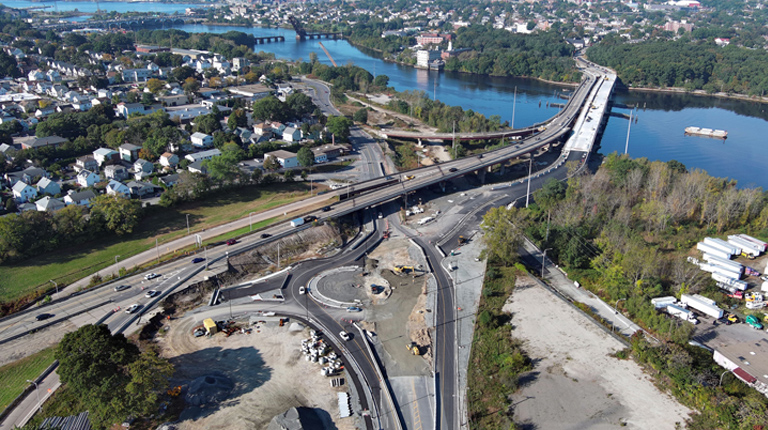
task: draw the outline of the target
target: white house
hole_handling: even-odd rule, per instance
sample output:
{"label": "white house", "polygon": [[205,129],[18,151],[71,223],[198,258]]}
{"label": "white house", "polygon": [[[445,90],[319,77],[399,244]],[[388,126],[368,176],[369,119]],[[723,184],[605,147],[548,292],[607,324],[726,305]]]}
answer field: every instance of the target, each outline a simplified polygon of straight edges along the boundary
{"label": "white house", "polygon": [[291,168],[299,166],[297,155],[288,151],[282,150],[277,150],[264,154],[265,160],[271,157],[276,159],[283,168]]}
{"label": "white house", "polygon": [[140,179],[153,173],[154,169],[154,165],[150,162],[142,159],[137,159],[133,166],[134,173],[136,178]]}
{"label": "white house", "polygon": [[118,152],[108,148],[98,148],[92,153],[99,166],[101,166],[107,162],[117,161],[119,158],[119,154]]}
{"label": "white house", "polygon": [[105,177],[108,179],[113,179],[119,181],[126,179],[129,175],[128,171],[124,166],[120,165],[110,165],[105,168]]}
{"label": "white house", "polygon": [[134,162],[138,159],[138,155],[142,147],[133,144],[125,143],[118,148],[120,154],[120,158],[125,161]]}
{"label": "white house", "polygon": [[208,160],[221,155],[220,149],[213,149],[192,154],[188,154],[184,157],[191,162],[194,163],[198,161]]}
{"label": "white house", "polygon": [[120,182],[114,180],[110,180],[110,181],[107,185],[106,190],[109,195],[118,195],[126,198],[130,198],[130,189],[124,184]]}
{"label": "white house", "polygon": [[89,206],[91,199],[95,198],[95,194],[91,190],[87,190],[79,192],[75,192],[74,190],[70,190],[67,196],[64,197],[64,202],[68,205],[73,204],[81,206]]}
{"label": "white house", "polygon": [[35,202],[37,210],[42,212],[49,211],[51,212],[59,210],[65,207],[65,204],[61,200],[47,196]]}
{"label": "white house", "polygon": [[178,155],[168,152],[161,154],[159,159],[159,163],[163,166],[171,168],[175,167],[179,164],[179,159]]}
{"label": "white house", "polygon": [[86,156],[78,157],[76,160],[74,168],[77,172],[84,169],[95,171],[99,169],[99,164],[96,160],[93,155],[84,155]]}
{"label": "white house", "polygon": [[141,82],[145,81],[150,78],[153,74],[153,70],[146,68],[140,69],[126,69],[122,71],[123,81],[128,82]]}
{"label": "white house", "polygon": [[190,137],[193,146],[199,148],[207,148],[213,146],[213,137],[209,135],[198,132],[194,132]]}
{"label": "white house", "polygon": [[28,80],[31,81],[36,81],[43,80],[45,79],[45,75],[41,70],[37,69],[33,70],[28,73]]}
{"label": "white house", "polygon": [[83,170],[78,173],[77,177],[77,181],[80,186],[85,187],[91,187],[100,181],[100,176],[93,172],[87,170]]}
{"label": "white house", "polygon": [[293,127],[286,127],[283,131],[283,139],[287,142],[296,142],[301,140],[301,134],[302,136],[301,130],[297,129]]}
{"label": "white house", "polygon": [[47,193],[52,195],[61,194],[61,189],[60,185],[56,182],[44,177],[36,184],[38,191],[38,193],[43,194]]}
{"label": "white house", "polygon": [[18,181],[12,188],[13,196],[20,202],[25,202],[29,201],[37,196],[37,190],[29,185],[22,181]]}

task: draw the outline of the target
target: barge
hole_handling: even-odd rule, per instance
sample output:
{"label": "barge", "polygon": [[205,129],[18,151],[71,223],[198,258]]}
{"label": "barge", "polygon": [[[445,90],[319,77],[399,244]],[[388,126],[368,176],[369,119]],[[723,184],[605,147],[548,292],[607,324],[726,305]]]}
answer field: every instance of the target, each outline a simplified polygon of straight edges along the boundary
{"label": "barge", "polygon": [[708,128],[692,127],[685,127],[685,135],[692,135],[709,137],[722,139],[726,139],[728,135],[728,131]]}

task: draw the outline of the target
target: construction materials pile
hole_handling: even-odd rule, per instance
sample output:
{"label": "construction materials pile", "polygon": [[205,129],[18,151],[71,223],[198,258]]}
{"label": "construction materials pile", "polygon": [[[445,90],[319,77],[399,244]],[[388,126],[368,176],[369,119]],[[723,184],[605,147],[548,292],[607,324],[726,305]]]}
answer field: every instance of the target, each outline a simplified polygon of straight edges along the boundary
{"label": "construction materials pile", "polygon": [[322,339],[322,333],[314,330],[310,330],[310,338],[302,340],[301,351],[304,355],[306,361],[310,361],[318,363],[322,366],[321,373],[326,376],[333,376],[341,372],[344,368],[342,362],[337,355],[332,349],[329,344]]}

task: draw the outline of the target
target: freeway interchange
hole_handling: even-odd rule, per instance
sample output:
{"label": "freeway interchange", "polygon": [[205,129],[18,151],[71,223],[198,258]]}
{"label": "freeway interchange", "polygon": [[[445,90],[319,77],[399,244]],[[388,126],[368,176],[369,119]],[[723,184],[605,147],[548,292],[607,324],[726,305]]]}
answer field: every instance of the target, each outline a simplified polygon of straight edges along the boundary
{"label": "freeway interchange", "polygon": [[[362,409],[371,412],[364,417],[367,428],[410,428],[388,390],[388,383],[364,334],[353,324],[344,322],[345,309],[329,309],[298,291],[315,275],[327,269],[357,262],[381,240],[382,221],[374,215],[388,205],[387,218],[394,228],[399,229],[399,217],[393,200],[423,188],[482,171],[562,141],[568,136],[571,126],[579,114],[595,84],[600,78],[598,72],[589,71],[563,110],[544,125],[540,133],[496,150],[435,165],[385,176],[384,166],[376,161],[380,156],[376,142],[359,130],[352,131],[362,157],[362,177],[371,179],[325,194],[327,198],[340,197],[329,211],[306,214],[323,221],[359,212],[374,229],[353,246],[348,246],[331,258],[303,262],[292,268],[282,288],[283,300],[278,304],[237,302],[241,298],[274,289],[274,283],[267,282],[246,288],[224,288],[221,293],[236,313],[262,311],[273,312],[299,319],[329,335],[337,349],[351,365],[349,374],[358,392]],[[32,331],[68,320],[77,324],[106,323],[114,333],[125,331],[164,298],[191,282],[196,282],[218,270],[225,270],[230,257],[253,249],[311,227],[307,225],[294,227],[287,223],[280,223],[244,238],[235,245],[207,248],[203,263],[192,263],[193,257],[185,257],[152,269],[162,276],[152,280],[145,279],[145,273],[134,275],[111,284],[55,301],[44,309],[54,317],[41,321],[35,319],[41,311],[23,312],[0,320],[0,344],[21,338]],[[438,284],[437,317],[434,336],[436,392],[434,402],[436,409],[434,428],[447,429],[463,428],[466,424],[457,379],[455,305],[452,282],[441,264],[445,252],[432,243],[452,241],[466,230],[477,226],[481,209],[487,209],[488,201],[477,201],[477,215],[447,233],[434,237],[409,236],[424,252],[428,265]],[[560,155],[557,165],[530,179],[530,191],[525,183],[515,183],[491,193],[496,196],[493,202],[506,204],[520,199],[552,178],[565,180],[569,172],[560,167],[570,160],[583,167],[585,153],[573,152]],[[314,88],[324,110],[334,110],[322,85],[312,81],[304,81]],[[354,335],[347,343],[335,336],[342,329]],[[125,313],[124,309],[133,304],[141,305],[135,313]],[[114,292],[114,285],[131,284],[128,290]],[[144,297],[150,289],[161,293],[153,298]],[[9,423],[7,419],[0,428],[6,428]]]}

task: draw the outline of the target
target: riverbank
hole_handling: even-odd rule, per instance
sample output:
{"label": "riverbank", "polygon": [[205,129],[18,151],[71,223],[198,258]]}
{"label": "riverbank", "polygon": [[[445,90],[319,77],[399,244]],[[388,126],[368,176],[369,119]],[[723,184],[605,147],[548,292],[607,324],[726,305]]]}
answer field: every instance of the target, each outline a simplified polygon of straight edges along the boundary
{"label": "riverbank", "polygon": [[768,97],[762,97],[737,94],[731,94],[723,92],[709,93],[703,90],[696,90],[690,91],[683,88],[661,88],[639,87],[630,87],[624,86],[621,88],[625,88],[629,91],[663,93],[688,94],[703,97],[715,97],[725,99],[730,99],[763,103],[768,103]]}

